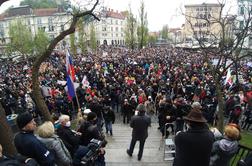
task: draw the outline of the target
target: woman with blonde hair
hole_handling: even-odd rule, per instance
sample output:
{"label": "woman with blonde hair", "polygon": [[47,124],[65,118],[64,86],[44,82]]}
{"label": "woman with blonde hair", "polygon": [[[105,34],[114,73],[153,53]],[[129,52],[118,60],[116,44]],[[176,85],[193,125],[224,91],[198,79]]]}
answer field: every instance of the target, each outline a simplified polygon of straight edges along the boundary
{"label": "woman with blonde hair", "polygon": [[49,150],[54,152],[55,156],[55,161],[58,166],[70,166],[72,162],[71,156],[69,152],[60,138],[55,133],[55,131],[53,123],[49,121],[45,122],[41,125],[38,127],[37,134],[38,135],[37,137],[42,143],[46,145],[46,146]]}
{"label": "woman with blonde hair", "polygon": [[240,138],[240,133],[239,128],[233,125],[233,124],[229,124],[225,126],[224,131],[224,137],[220,140],[214,142],[212,149],[212,154],[210,160],[210,166],[229,166],[229,163],[232,157],[237,153],[238,149],[238,145],[239,145],[238,141]]}

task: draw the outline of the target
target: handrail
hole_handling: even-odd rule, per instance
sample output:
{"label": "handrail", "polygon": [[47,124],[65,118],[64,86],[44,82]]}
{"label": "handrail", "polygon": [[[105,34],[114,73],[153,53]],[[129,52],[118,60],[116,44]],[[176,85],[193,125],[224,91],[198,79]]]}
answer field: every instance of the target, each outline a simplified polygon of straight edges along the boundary
{"label": "handrail", "polygon": [[238,162],[243,159],[244,159],[248,156],[251,151],[252,153],[252,148],[247,147],[243,145],[239,144],[239,148],[237,152],[233,158],[232,159],[230,163],[230,166],[237,166]]}

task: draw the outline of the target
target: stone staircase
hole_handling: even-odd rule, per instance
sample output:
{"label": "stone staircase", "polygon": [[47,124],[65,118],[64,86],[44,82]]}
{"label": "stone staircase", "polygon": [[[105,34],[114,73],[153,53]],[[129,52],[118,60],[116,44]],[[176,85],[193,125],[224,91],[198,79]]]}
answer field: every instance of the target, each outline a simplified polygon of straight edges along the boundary
{"label": "stone staircase", "polygon": [[133,155],[132,157],[129,157],[126,152],[126,149],[129,148],[130,143],[131,139],[131,134],[132,130],[129,125],[130,124],[126,124],[116,123],[117,124],[113,124],[113,136],[107,135],[106,138],[108,142],[108,143],[105,149],[106,149],[106,153],[105,157],[107,166],[172,166],[172,162],[170,162],[164,161],[164,142],[161,138],[161,134],[160,133],[157,129],[158,125],[157,123],[152,123],[152,127],[149,128],[149,135],[145,143],[143,155],[141,162],[137,160],[137,156],[139,147],[139,142],[136,143]]}

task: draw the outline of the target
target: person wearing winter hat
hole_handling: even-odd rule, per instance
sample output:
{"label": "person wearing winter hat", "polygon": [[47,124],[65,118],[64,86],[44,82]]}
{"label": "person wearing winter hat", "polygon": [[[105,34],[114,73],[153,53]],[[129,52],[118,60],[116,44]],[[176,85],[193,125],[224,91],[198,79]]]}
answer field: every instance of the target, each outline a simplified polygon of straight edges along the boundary
{"label": "person wearing winter hat", "polygon": [[15,146],[17,150],[21,155],[26,156],[30,158],[34,158],[41,166],[54,166],[54,155],[47,149],[45,145],[44,145],[35,137],[33,133],[36,128],[36,123],[33,118],[31,114],[27,112],[26,112],[24,113],[23,113],[18,116],[16,121],[17,125],[21,131],[15,136],[14,141]]}
{"label": "person wearing winter hat", "polygon": [[206,124],[206,120],[203,116],[201,111],[198,109],[192,109],[190,112],[184,119],[188,127],[187,131],[178,132],[176,136],[175,135],[176,155],[174,161],[174,166],[209,166],[210,157],[211,153],[212,145],[214,141],[214,136],[212,132],[211,132]]}

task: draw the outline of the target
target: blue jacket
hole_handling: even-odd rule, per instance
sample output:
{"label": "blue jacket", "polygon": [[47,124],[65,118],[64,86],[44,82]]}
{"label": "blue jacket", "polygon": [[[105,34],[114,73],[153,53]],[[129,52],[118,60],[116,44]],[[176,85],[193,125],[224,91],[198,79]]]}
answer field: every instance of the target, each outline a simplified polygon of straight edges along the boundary
{"label": "blue jacket", "polygon": [[21,131],[15,136],[14,141],[17,151],[22,155],[26,156],[27,157],[34,158],[40,165],[41,166],[54,166],[54,155],[47,149],[45,145],[40,142],[34,135],[33,133]]}

